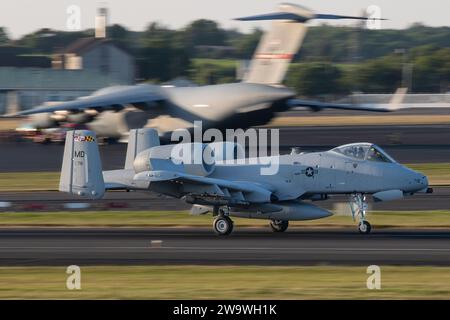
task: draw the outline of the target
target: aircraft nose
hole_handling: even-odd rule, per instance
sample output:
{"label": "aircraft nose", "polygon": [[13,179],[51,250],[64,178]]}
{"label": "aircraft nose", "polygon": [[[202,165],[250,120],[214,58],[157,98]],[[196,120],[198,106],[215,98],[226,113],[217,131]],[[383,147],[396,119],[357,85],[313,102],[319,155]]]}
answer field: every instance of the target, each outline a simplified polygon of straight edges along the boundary
{"label": "aircraft nose", "polygon": [[413,171],[413,174],[409,182],[411,191],[420,191],[428,188],[428,178],[424,174],[417,172]]}
{"label": "aircraft nose", "polygon": [[424,175],[422,175],[422,184],[426,185],[424,186],[427,187],[429,186],[428,178]]}

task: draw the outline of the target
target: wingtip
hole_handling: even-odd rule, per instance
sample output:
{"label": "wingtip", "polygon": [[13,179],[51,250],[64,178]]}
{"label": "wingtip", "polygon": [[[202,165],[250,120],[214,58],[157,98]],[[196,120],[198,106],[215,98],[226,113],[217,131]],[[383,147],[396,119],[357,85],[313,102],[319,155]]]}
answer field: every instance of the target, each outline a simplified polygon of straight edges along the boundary
{"label": "wingtip", "polygon": [[2,115],[0,115],[0,119],[6,119],[17,118],[21,118],[28,115],[27,113],[22,112],[18,112],[16,113],[10,113]]}
{"label": "wingtip", "polygon": [[5,115],[0,115],[0,119],[5,119],[16,118],[20,116],[17,114],[3,114]]}

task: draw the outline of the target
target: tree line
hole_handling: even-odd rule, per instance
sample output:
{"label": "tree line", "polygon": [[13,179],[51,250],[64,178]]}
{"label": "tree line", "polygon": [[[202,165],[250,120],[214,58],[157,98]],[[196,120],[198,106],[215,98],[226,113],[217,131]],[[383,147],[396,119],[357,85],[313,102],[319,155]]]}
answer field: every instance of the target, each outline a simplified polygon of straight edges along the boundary
{"label": "tree line", "polygon": [[[405,67],[409,68],[408,78],[413,92],[445,92],[449,90],[450,76],[450,27],[430,27],[419,24],[415,24],[408,28],[401,30],[366,30],[361,28],[337,27],[326,25],[311,27],[300,51],[295,58],[286,79],[286,84],[296,89],[299,94],[306,96],[329,95],[343,95],[353,91],[372,92],[391,92],[405,81],[404,76]],[[204,18],[193,22],[183,28],[175,30],[159,23],[152,23],[142,32],[132,31],[118,24],[108,27],[107,33],[109,38],[133,54],[139,71],[138,78],[144,81],[163,82],[179,77],[188,78],[200,84],[209,84],[235,81],[237,61],[250,59],[263,33],[259,28],[247,33],[222,28],[215,22]],[[50,57],[52,53],[65,47],[81,37],[93,36],[94,31],[90,29],[77,32],[68,32],[44,29],[28,34],[16,40],[10,40],[6,28],[0,28],[0,55],[9,54]]]}

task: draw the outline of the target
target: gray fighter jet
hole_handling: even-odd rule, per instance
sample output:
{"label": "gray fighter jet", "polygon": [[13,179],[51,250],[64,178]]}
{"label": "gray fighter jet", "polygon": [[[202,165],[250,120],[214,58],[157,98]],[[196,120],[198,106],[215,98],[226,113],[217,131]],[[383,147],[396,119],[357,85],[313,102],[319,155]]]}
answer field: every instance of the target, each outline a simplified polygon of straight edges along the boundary
{"label": "gray fighter jet", "polygon": [[314,19],[368,19],[364,17],[355,17],[326,14],[317,14],[310,10],[300,6],[291,4],[281,4],[277,13],[246,17],[238,19],[243,21],[260,20],[272,20],[272,27],[264,34],[251,62],[249,69],[242,82],[198,87],[184,87],[162,86],[145,84],[104,88],[87,97],[50,106],[41,106],[12,115],[34,115],[34,122],[39,126],[48,126],[63,121],[82,123],[86,123],[88,128],[96,132],[98,136],[118,138],[125,138],[131,128],[155,127],[161,134],[183,128],[192,128],[194,121],[202,121],[204,128],[244,128],[266,124],[278,113],[294,107],[302,107],[317,111],[328,108],[375,111],[391,111],[396,105],[361,105],[325,103],[295,99],[296,93],[282,85],[289,64],[300,48],[307,30],[307,22]]}
{"label": "gray fighter jet", "polygon": [[[359,233],[369,233],[372,227],[366,219],[367,200],[370,195],[376,202],[397,199],[420,192],[433,192],[428,186],[427,177],[398,163],[376,145],[368,143],[357,143],[341,146],[325,152],[299,154],[294,152],[288,155],[254,158],[245,158],[243,148],[237,144],[229,142],[217,142],[208,145],[198,143],[166,145],[160,145],[157,131],[153,129],[138,129],[130,132],[124,169],[101,172],[102,168],[95,133],[87,130],[71,131],[67,133],[59,190],[92,199],[99,199],[109,190],[145,190],[181,199],[193,205],[192,214],[203,214],[211,212],[215,218],[213,226],[217,235],[229,235],[234,227],[230,216],[269,220],[273,232],[284,232],[288,227],[289,221],[308,220],[330,217],[331,212],[311,204],[310,200],[325,200],[331,195],[342,194],[349,195],[353,218],[359,220]],[[261,174],[268,163],[278,163],[277,171],[270,175]],[[194,156],[186,157],[189,153]]]}

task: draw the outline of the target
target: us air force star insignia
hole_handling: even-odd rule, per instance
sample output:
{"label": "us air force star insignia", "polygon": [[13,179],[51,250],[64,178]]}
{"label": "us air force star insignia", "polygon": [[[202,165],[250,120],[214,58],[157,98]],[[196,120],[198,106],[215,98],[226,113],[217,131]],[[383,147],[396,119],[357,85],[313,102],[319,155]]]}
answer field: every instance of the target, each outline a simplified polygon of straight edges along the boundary
{"label": "us air force star insignia", "polygon": [[305,175],[308,177],[313,177],[315,172],[314,173],[314,169],[312,167],[308,167],[305,171]]}

